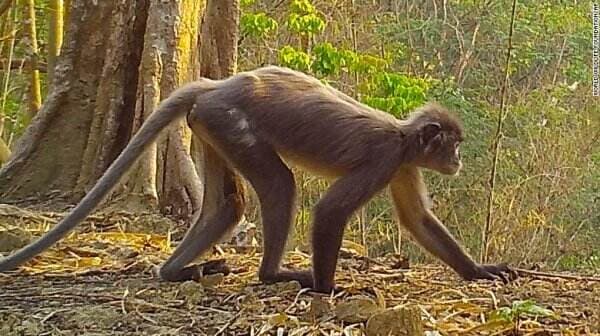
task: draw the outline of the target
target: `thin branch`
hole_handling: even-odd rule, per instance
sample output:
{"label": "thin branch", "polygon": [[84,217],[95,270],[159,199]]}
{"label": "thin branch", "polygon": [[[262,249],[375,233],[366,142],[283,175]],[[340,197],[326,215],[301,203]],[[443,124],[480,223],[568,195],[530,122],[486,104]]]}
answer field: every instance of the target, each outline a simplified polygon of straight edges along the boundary
{"label": "thin branch", "polygon": [[575,275],[555,273],[538,271],[523,269],[518,268],[514,270],[521,276],[547,277],[550,278],[557,278],[573,280],[584,281],[589,281],[600,282],[600,277]]}
{"label": "thin branch", "polygon": [[5,162],[7,162],[9,157],[11,153],[10,149],[8,146],[0,136],[0,166]]}
{"label": "thin branch", "polygon": [[482,232],[482,244],[480,257],[481,262],[485,262],[487,258],[491,229],[493,225],[493,213],[494,207],[495,191],[497,168],[503,133],[502,135],[503,123],[508,111],[506,104],[507,96],[507,88],[510,74],[509,70],[512,48],[513,50],[512,41],[517,1],[513,0],[512,7],[512,11],[508,39],[508,44],[506,54],[506,59],[504,71],[505,75],[501,91],[500,111],[494,140],[494,145],[493,160],[490,174],[489,185],[490,188],[488,198],[486,223]]}

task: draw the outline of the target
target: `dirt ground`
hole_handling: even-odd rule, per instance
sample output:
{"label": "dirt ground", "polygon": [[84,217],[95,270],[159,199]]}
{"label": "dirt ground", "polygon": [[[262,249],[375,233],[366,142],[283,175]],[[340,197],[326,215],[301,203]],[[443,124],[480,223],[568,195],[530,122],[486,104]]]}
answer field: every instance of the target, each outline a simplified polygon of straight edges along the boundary
{"label": "dirt ground", "polygon": [[[99,216],[92,218],[86,227],[14,273],[0,274],[0,335],[389,335],[600,335],[600,282],[586,277],[573,278],[524,276],[507,285],[485,281],[479,282],[463,282],[448,269],[440,266],[410,265],[393,256],[374,260],[362,257],[349,247],[341,255],[337,276],[340,293],[327,296],[317,295],[302,289],[294,282],[269,285],[259,284],[255,275],[260,258],[259,247],[239,247],[227,246],[214,252],[210,259],[226,259],[233,273],[209,275],[199,282],[165,283],[156,278],[152,271],[168,254],[171,244],[165,235],[133,234]],[[0,246],[5,253],[29,240],[29,232],[43,231],[56,219],[51,215],[11,214],[7,218],[0,208]],[[310,256],[298,251],[289,251],[285,264],[291,267],[306,267],[310,265]],[[28,223],[29,231],[19,230],[23,223]]]}

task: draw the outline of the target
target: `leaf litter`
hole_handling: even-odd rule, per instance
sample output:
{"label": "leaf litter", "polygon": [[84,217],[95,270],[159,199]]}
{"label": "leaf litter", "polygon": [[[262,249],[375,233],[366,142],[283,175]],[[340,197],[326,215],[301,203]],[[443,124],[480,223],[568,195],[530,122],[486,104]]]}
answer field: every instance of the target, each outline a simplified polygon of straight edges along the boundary
{"label": "leaf litter", "polygon": [[[15,272],[0,275],[0,335],[369,335],[600,335],[600,282],[584,277],[524,276],[509,284],[488,281],[464,282],[445,267],[434,265],[409,265],[395,256],[372,259],[357,254],[359,244],[347,242],[341,253],[336,281],[341,290],[331,295],[315,294],[292,282],[267,285],[259,283],[256,274],[260,259],[260,247],[223,244],[199,261],[224,259],[232,271],[229,275],[210,274],[196,282],[168,283],[157,278],[154,270],[172,252],[170,232],[179,232],[172,222],[148,216],[142,218],[129,214],[100,213],[88,219],[77,231]],[[0,245],[13,249],[22,246],[56,222],[63,214],[8,211],[6,207],[0,207]],[[306,267],[310,265],[310,255],[296,250],[287,253],[284,265],[290,267]],[[129,232],[133,222],[149,222],[154,234]]]}

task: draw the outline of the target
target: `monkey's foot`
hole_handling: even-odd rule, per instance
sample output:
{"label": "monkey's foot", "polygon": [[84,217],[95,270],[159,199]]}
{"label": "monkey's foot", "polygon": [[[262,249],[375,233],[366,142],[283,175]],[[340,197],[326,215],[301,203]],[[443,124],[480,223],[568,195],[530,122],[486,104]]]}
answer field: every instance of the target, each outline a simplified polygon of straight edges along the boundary
{"label": "monkey's foot", "polygon": [[226,264],[224,259],[208,261],[200,264],[192,264],[181,269],[177,270],[168,270],[161,268],[158,273],[163,280],[174,282],[178,282],[192,280],[197,280],[204,276],[212,274],[221,273],[228,275],[231,271],[229,267]]}
{"label": "monkey's foot", "polygon": [[515,280],[518,276],[517,272],[512,269],[505,263],[498,264],[479,264],[476,269],[474,273],[464,278],[467,280],[488,279],[486,280],[501,280],[505,283]]}
{"label": "monkey's foot", "polygon": [[276,272],[278,273],[270,274],[264,274],[260,275],[260,280],[265,283],[269,284],[277,282],[298,281],[303,288],[313,288],[313,276],[311,270],[296,270],[282,269]]}

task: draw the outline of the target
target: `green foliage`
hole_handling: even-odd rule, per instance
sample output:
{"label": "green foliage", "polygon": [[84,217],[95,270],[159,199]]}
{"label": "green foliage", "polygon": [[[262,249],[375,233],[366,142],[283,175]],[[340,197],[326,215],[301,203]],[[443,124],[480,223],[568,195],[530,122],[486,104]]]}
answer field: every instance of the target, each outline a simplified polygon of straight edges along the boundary
{"label": "green foliage", "polygon": [[325,21],[315,14],[300,15],[296,13],[291,13],[286,21],[286,25],[290,31],[297,33],[301,35],[312,36],[321,33],[325,28]]}
{"label": "green foliage", "polygon": [[383,71],[387,68],[388,64],[386,60],[379,57],[367,54],[358,54],[353,51],[345,49],[338,49],[328,42],[316,44],[311,53],[315,56],[312,68],[316,75],[321,76],[339,75],[341,71],[350,72],[354,72],[361,75],[373,75]]}
{"label": "green foliage", "polygon": [[430,87],[430,82],[424,79],[416,78],[397,73],[392,73],[382,72],[376,75],[369,87],[369,91],[371,95],[366,95],[362,100],[369,106],[385,111],[389,112],[397,116],[403,116],[409,111],[421,105],[426,101],[427,93]]}
{"label": "green foliage", "polygon": [[283,47],[279,52],[279,64],[301,71],[311,70],[317,76],[323,78],[330,76],[338,76],[342,72],[353,72],[364,76],[365,79],[360,91],[364,93],[363,101],[370,106],[397,115],[402,115],[424,103],[430,86],[430,81],[397,73],[386,72],[387,60],[368,54],[360,55],[350,50],[336,48],[329,41],[315,45],[310,55],[301,51],[297,50],[290,46]]}
{"label": "green foliage", "polygon": [[310,54],[297,50],[289,45],[284,47],[279,50],[279,60],[281,64],[288,67],[305,71],[310,69],[317,77],[324,77],[340,75],[341,72],[355,72],[364,75],[371,75],[383,71],[387,65],[386,61],[378,57],[366,54],[360,55],[350,50],[336,48],[330,42],[315,44]]}
{"label": "green foliage", "polygon": [[363,54],[358,56],[357,54],[358,60],[351,64],[351,70],[363,75],[372,75],[388,67],[388,63],[385,59],[371,55],[367,54]]}
{"label": "green foliage", "polygon": [[290,13],[287,18],[285,23],[287,28],[292,32],[305,36],[313,36],[321,33],[324,31],[326,24],[324,20],[320,17],[312,3],[308,0],[293,0],[290,4]]}
{"label": "green foliage", "polygon": [[240,24],[241,28],[243,34],[251,36],[257,38],[264,38],[277,30],[278,26],[277,22],[273,19],[269,17],[264,13],[244,13],[241,18]]}
{"label": "green foliage", "polygon": [[591,80],[588,62],[585,56],[589,51],[587,44],[591,37],[591,23],[587,16],[588,6],[584,4],[557,2],[532,2],[521,8],[516,23],[515,35],[514,66],[513,71],[517,73],[524,73],[542,64],[552,67],[558,58],[562,57],[561,72],[571,81],[587,81]]}
{"label": "green foliage", "polygon": [[255,4],[256,0],[242,0],[240,1],[240,5],[243,9],[245,7],[249,7]]}
{"label": "green foliage", "polygon": [[517,320],[522,316],[541,317],[556,317],[556,314],[552,311],[548,309],[542,307],[538,305],[532,300],[517,300],[512,303],[511,307],[503,307],[499,308],[491,313],[489,319],[492,320],[496,320],[508,322],[513,322]]}
{"label": "green foliage", "polygon": [[323,43],[315,46],[312,51],[315,59],[312,65],[312,70],[319,76],[326,76],[339,74],[343,67],[347,67],[347,57],[351,58],[352,54],[339,52],[331,43]]}
{"label": "green foliage", "polygon": [[584,256],[577,254],[570,254],[561,256],[557,265],[559,269],[573,270],[580,269],[596,270],[596,271],[600,270],[600,251],[596,251],[588,256]]}
{"label": "green foliage", "polygon": [[[436,100],[459,115],[465,125],[466,139],[461,149],[465,167],[459,178],[450,179],[425,171],[430,192],[433,197],[437,214],[472,252],[479,251],[481,223],[485,223],[487,200],[492,147],[499,114],[499,93],[504,77],[504,68],[511,2],[492,2],[485,6],[475,0],[447,2],[453,15],[432,14],[428,6],[417,4],[398,14],[389,12],[375,18],[354,14],[381,10],[379,2],[356,2],[352,7],[308,0],[290,0],[288,7],[273,11],[273,17],[286,28],[266,37],[282,47],[276,52],[248,38],[243,42],[250,58],[245,61],[252,66],[277,61],[282,65],[315,75],[323,82],[352,93],[369,106],[403,117],[411,110],[427,101]],[[490,257],[528,264],[539,261],[566,269],[597,268],[599,257],[595,246],[600,237],[598,226],[600,207],[600,148],[595,143],[600,120],[596,102],[589,96],[591,77],[589,62],[589,43],[592,30],[588,3],[556,1],[522,1],[517,8],[510,73],[508,108],[499,160],[494,207],[494,235],[490,249]],[[389,212],[389,203],[377,200],[370,205],[367,213],[378,228],[391,223],[392,217],[382,220],[379,214]],[[314,200],[323,191],[311,184],[302,190]],[[403,244],[404,252],[415,253],[410,257],[423,257],[411,244]],[[524,308],[514,307],[502,312],[515,317]],[[253,7],[265,11],[268,2],[255,1]],[[356,35],[356,47],[347,40],[351,34]],[[376,235],[373,245],[381,243],[382,235]],[[529,249],[518,249],[526,243]],[[389,244],[381,252],[390,251]],[[352,28],[347,24],[352,16]],[[361,236],[351,232],[352,238]]]}
{"label": "green foliage", "polygon": [[285,46],[279,50],[279,63],[284,66],[297,70],[302,71],[307,71],[311,68],[312,60],[308,54],[297,50],[290,46]]}
{"label": "green foliage", "polygon": [[[9,94],[4,104],[4,110],[3,110],[5,119],[4,120],[5,124],[4,131],[5,135],[12,133],[17,137],[21,135],[24,130],[25,126],[24,117],[24,113],[22,113],[22,109],[26,107],[21,104],[21,99],[13,94]],[[23,83],[19,83],[20,85],[24,85]],[[9,138],[7,135],[5,138]]]}
{"label": "green foliage", "polygon": [[312,14],[316,13],[316,9],[312,3],[308,0],[293,0],[290,4],[290,9],[293,13],[304,14]]}

